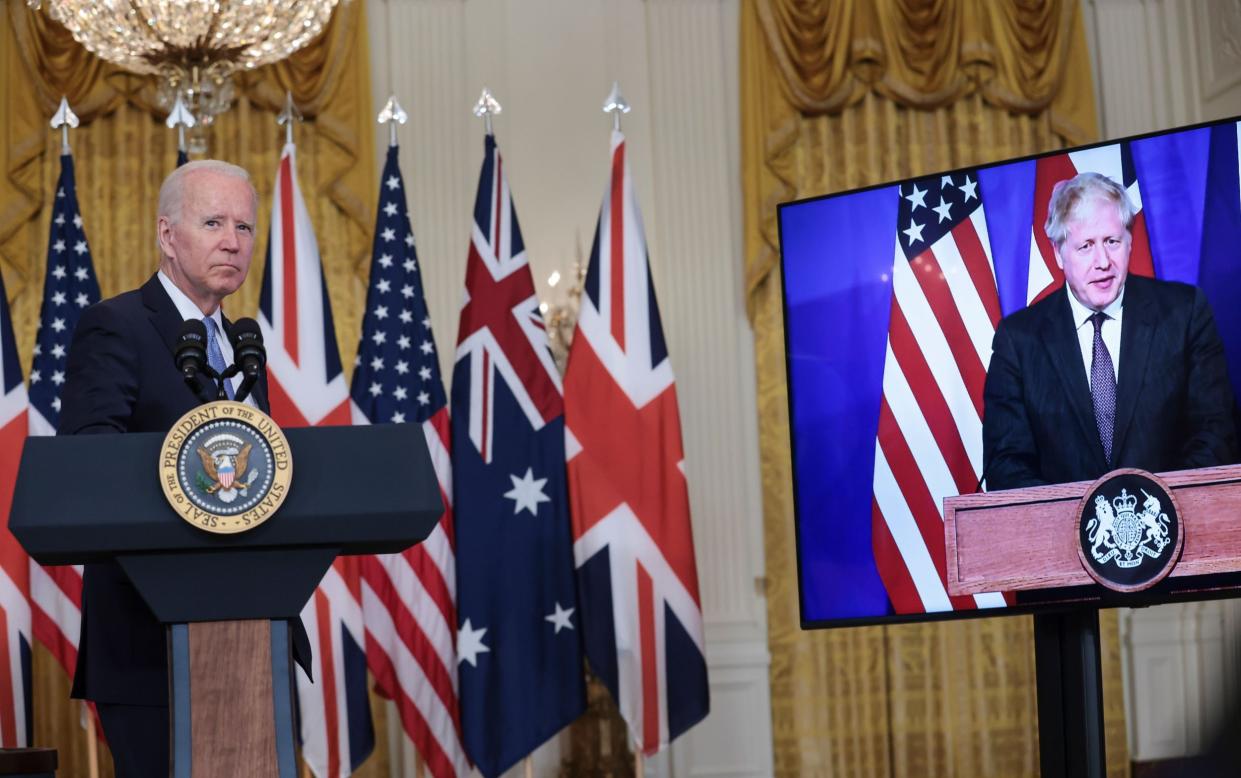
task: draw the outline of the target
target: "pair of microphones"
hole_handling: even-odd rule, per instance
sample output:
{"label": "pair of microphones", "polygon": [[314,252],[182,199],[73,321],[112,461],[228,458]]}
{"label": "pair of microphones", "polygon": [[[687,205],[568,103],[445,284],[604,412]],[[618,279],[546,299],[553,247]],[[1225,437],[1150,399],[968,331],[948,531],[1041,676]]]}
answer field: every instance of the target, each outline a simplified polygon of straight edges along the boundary
{"label": "pair of microphones", "polygon": [[[266,361],[266,352],[260,328],[253,318],[243,318],[232,323],[229,334],[234,354],[234,363],[222,372],[216,371],[209,363],[207,353],[207,335],[205,323],[198,319],[190,319],[183,322],[174,347],[174,358],[176,366],[191,389],[204,402],[227,399],[224,382],[240,373],[243,377],[234,397],[235,402],[243,402],[258,381]],[[212,378],[216,389],[214,397],[203,397],[199,374]]]}

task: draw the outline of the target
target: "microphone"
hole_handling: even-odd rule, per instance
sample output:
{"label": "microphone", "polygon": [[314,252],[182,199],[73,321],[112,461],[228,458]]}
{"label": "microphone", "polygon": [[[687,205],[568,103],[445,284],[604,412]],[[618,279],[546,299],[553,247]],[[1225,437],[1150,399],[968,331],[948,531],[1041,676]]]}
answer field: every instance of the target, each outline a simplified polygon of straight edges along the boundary
{"label": "microphone", "polygon": [[253,318],[242,318],[233,323],[230,332],[230,341],[233,347],[235,364],[244,376],[234,400],[242,403],[262,374],[266,360],[266,352],[260,327]]}
{"label": "microphone", "polygon": [[174,346],[174,360],[176,366],[195,395],[204,400],[198,380],[199,372],[214,377],[215,372],[208,363],[206,350],[207,336],[205,325],[201,320],[191,319],[183,322]]}

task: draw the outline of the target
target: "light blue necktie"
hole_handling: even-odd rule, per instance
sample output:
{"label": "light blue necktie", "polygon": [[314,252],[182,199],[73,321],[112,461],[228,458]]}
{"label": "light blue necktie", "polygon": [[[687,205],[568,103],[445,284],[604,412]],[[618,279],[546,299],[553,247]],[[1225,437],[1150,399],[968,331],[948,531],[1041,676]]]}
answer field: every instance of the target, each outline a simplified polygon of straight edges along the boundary
{"label": "light blue necktie", "polygon": [[[213,318],[209,316],[203,318],[207,334],[207,353],[208,363],[218,374],[223,373],[226,368],[223,355],[218,340],[217,329]],[[234,391],[230,380],[223,380],[226,395],[230,400],[234,399]]]}

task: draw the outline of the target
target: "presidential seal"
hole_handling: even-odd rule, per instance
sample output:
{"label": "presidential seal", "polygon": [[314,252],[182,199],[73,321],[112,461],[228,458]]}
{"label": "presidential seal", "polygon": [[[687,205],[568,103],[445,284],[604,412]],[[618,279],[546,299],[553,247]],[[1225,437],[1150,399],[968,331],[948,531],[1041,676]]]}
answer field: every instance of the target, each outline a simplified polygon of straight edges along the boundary
{"label": "presidential seal", "polygon": [[230,534],[252,529],[267,520],[279,507],[287,496],[291,480],[292,464],[288,443],[284,434],[270,417],[253,407],[232,401],[216,401],[196,408],[184,415],[167,434],[160,452],[159,475],[162,489],[170,505],[185,521],[208,532]]}
{"label": "presidential seal", "polygon": [[1086,571],[1099,583],[1116,591],[1128,592],[1146,590],[1167,576],[1180,558],[1184,535],[1177,504],[1172,492],[1157,476],[1138,469],[1123,469],[1109,473],[1091,486],[1079,507],[1079,557]]}

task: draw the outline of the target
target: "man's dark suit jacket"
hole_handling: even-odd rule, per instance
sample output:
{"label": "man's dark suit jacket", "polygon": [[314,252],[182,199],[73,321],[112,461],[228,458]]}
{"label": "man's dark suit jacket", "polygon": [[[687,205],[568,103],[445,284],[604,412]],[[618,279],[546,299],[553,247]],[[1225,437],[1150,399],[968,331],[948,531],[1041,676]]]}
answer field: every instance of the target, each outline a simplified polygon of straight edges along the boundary
{"label": "man's dark suit jacket", "polygon": [[[173,350],[183,319],[157,277],[153,276],[141,287],[86,308],[75,330],[68,357],[58,434],[165,432],[184,414],[201,403],[174,365]],[[117,564],[112,562],[85,565],[81,632],[72,696],[100,702],[135,705],[168,705],[168,686],[165,631]],[[300,664],[309,669],[309,644],[299,619],[293,625],[295,652]],[[268,411],[266,377],[264,373],[251,394],[260,408]]]}
{"label": "man's dark suit jacket", "polygon": [[1233,413],[1235,403],[1222,346],[1207,299],[1198,288],[1187,285],[1130,276],[1125,284],[1112,461],[1107,462],[1096,425],[1086,372],[1065,287],[1002,320],[996,332],[984,392],[984,475],[989,490],[1094,479],[1115,468],[1136,467],[1155,472],[1228,464],[1237,460],[1237,437]]}

